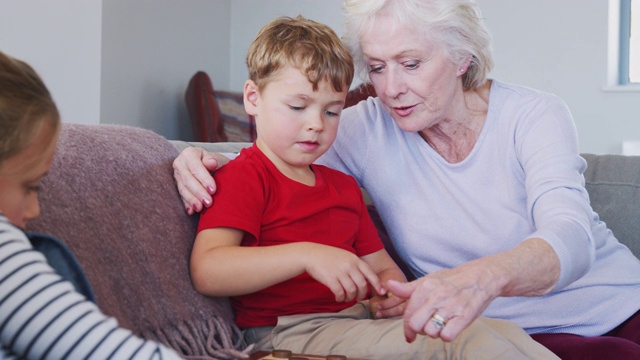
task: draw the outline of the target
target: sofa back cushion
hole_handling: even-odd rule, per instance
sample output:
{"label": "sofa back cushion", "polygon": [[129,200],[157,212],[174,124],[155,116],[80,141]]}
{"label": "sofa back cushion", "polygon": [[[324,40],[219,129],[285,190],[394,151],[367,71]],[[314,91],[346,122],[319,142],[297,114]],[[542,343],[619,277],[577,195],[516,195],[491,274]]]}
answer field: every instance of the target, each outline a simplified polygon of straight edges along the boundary
{"label": "sofa back cushion", "polygon": [[93,287],[99,307],[107,314],[116,318],[121,325],[144,337],[161,341],[186,355],[216,356],[220,349],[240,346],[239,331],[233,323],[233,314],[226,298],[210,298],[201,295],[194,290],[189,277],[189,259],[198,219],[187,216],[173,180],[172,162],[179,153],[166,139],[150,131],[131,127],[114,125],[82,125],[65,123],[50,172],[43,181],[40,196],[42,216],[29,224],[29,230],[50,234],[65,242],[77,257]]}

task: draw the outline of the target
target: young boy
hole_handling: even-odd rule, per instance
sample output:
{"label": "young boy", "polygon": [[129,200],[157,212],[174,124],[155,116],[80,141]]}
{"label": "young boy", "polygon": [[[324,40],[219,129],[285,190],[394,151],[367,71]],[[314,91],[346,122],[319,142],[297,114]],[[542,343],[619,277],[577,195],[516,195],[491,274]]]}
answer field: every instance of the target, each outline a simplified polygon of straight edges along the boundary
{"label": "young boy", "polygon": [[[243,150],[238,157],[215,173],[217,191],[213,205],[202,213],[191,257],[192,282],[199,292],[211,296],[230,296],[238,325],[245,330],[245,340],[263,350],[282,348],[301,353],[334,353],[363,358],[548,358],[554,356],[529,338],[523,330],[507,322],[482,319],[477,321],[452,342],[422,337],[410,344],[404,340],[402,319],[373,319],[366,300],[372,292],[377,301],[386,294],[384,286],[389,279],[407,281],[385,250],[370,219],[358,185],[352,177],[326,167],[312,164],[333,144],[348,88],[354,73],[352,58],[335,33],[328,27],[307,19],[282,17],[272,21],[260,31],[249,49],[247,59],[249,78],[244,85],[244,102],[246,113],[255,116],[258,136],[252,147]],[[404,307],[402,299],[391,296],[399,311]]]}

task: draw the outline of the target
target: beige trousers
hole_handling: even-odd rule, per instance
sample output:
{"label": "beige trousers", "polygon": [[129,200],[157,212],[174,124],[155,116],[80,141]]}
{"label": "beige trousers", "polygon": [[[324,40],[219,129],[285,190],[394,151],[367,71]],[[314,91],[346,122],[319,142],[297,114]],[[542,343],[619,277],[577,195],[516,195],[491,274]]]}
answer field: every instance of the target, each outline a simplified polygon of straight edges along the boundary
{"label": "beige trousers", "polygon": [[421,335],[412,343],[407,343],[404,336],[403,319],[372,319],[367,302],[362,302],[340,312],[289,316],[279,317],[276,327],[258,327],[245,330],[244,337],[248,344],[255,343],[257,349],[263,350],[284,349],[297,353],[316,354],[337,354],[355,358],[378,359],[535,359],[560,359],[550,351],[535,341],[523,330],[512,322],[487,318],[479,318],[466,329],[451,343]]}

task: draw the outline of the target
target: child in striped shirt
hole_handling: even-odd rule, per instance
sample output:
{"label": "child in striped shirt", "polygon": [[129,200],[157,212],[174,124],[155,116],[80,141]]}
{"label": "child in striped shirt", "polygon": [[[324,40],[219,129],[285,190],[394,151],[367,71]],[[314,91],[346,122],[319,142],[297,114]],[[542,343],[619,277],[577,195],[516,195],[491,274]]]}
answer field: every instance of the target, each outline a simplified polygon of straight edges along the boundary
{"label": "child in striped shirt", "polygon": [[76,291],[71,283],[63,279],[47,262],[44,256],[34,249],[23,231],[27,222],[39,216],[38,192],[40,179],[47,173],[52,161],[61,125],[58,111],[47,88],[33,69],[25,63],[0,52],[0,342],[0,359],[60,359],[64,358],[77,359],[91,358],[96,359],[179,359],[178,354],[163,345],[136,337],[131,331],[119,327],[116,319],[105,316],[95,304]]}

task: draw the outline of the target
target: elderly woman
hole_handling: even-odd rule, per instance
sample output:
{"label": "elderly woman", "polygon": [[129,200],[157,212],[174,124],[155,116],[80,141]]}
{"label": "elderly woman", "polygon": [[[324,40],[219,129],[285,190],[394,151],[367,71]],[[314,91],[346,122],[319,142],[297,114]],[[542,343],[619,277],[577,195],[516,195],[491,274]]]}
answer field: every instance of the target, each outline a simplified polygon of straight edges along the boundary
{"label": "elderly woman", "polygon": [[[418,280],[404,284],[390,282],[386,287],[397,296],[408,300],[405,307],[397,305],[393,297],[379,304],[378,316],[387,317],[403,314],[408,342],[420,334],[451,340],[480,315],[514,321],[562,358],[640,358],[640,301],[630,300],[640,298],[640,262],[611,233],[590,207],[583,176],[587,163],[579,155],[576,129],[566,104],[556,96],[486,78],[493,65],[489,35],[472,0],[346,0],[346,42],[379,95],[343,111],[338,136],[331,150],[319,161],[354,176],[372,197],[400,255],[410,267]],[[215,185],[207,170],[217,167],[216,155],[194,148],[185,150],[173,163],[179,188],[189,213],[211,203]]]}

